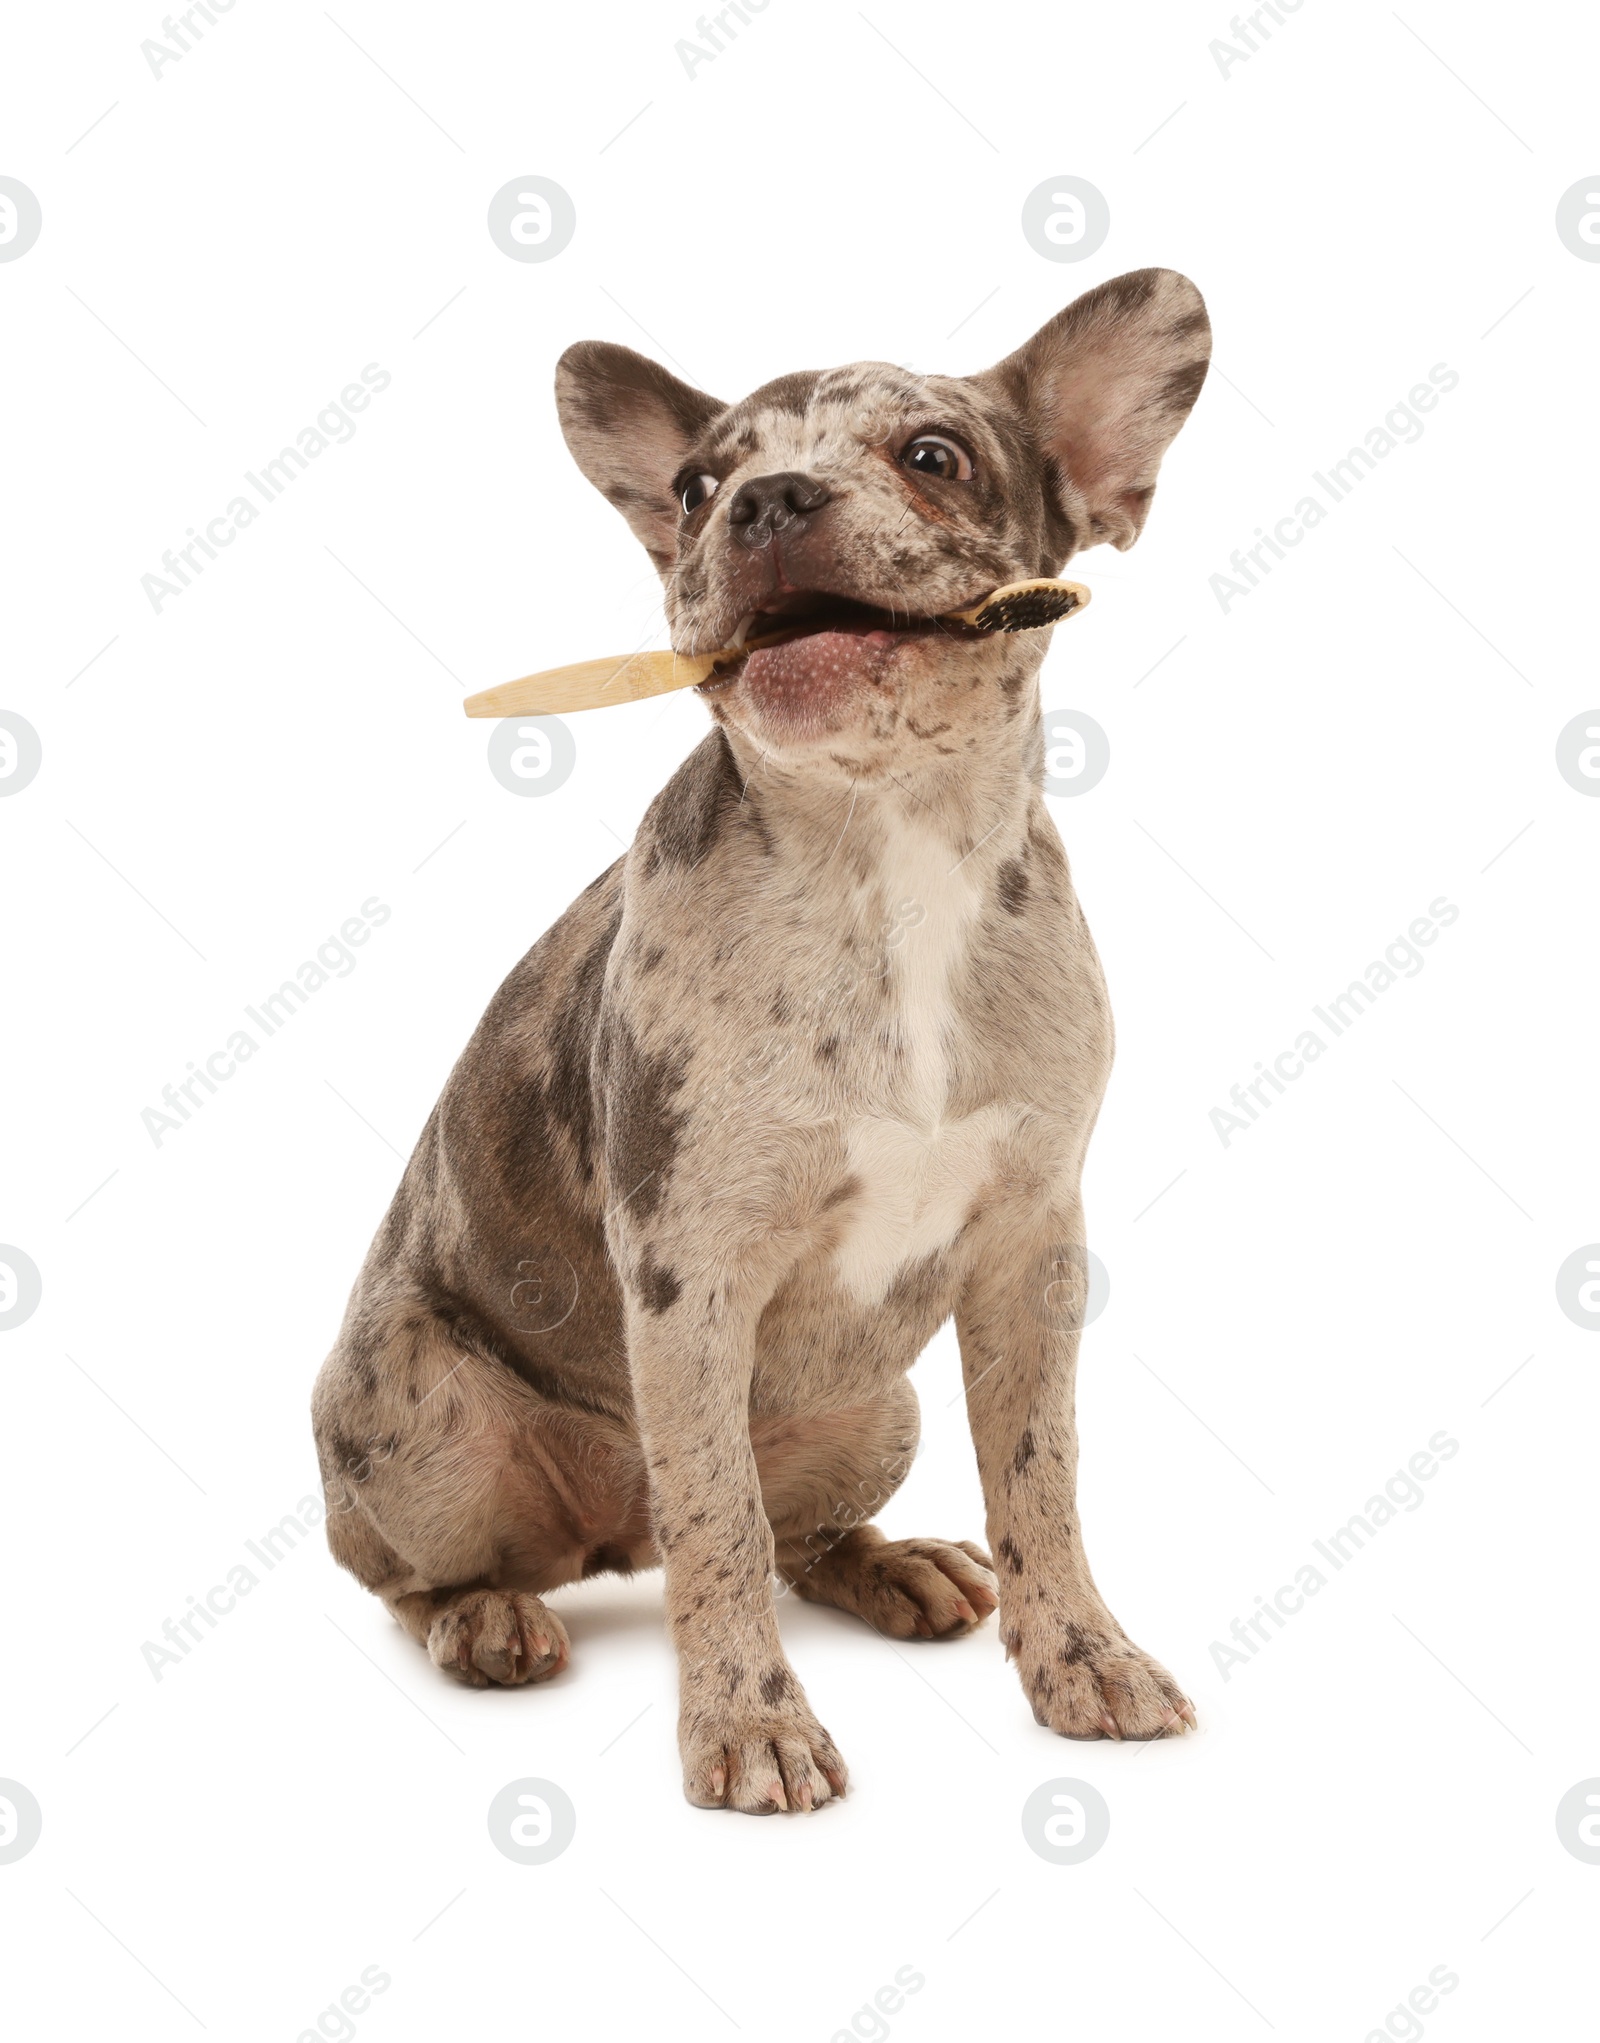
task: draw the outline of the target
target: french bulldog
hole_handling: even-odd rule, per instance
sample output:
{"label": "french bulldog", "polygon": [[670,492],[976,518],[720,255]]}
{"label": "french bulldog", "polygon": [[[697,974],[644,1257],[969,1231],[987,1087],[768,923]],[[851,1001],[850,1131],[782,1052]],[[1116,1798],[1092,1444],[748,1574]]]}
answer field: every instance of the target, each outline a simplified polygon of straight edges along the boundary
{"label": "french bulldog", "polygon": [[[1163,1738],[1195,1721],[1179,1684],[1123,1632],[1091,1578],[1075,1501],[1074,1378],[1088,1280],[1079,1177],[1112,1060],[1112,1027],[1103,976],[1045,800],[1039,673],[1050,631],[1006,636],[940,620],[1002,583],[1057,573],[1080,548],[1133,545],[1147,517],[1161,459],[1205,381],[1211,337],[1200,293],[1176,272],[1147,268],[1092,288],[992,369],[937,377],[878,362],[788,374],[727,405],[623,346],[584,341],[562,355],[555,380],[560,422],[576,464],[622,514],[661,575],[674,646],[695,652],[766,639],[700,688],[711,727],[650,805],[634,843],[534,944],[494,997],[427,1122],[360,1275],[313,1400],[332,1551],[451,1675],[473,1685],[539,1683],[568,1666],[569,1636],[545,1596],[581,1577],[660,1566],[680,1672],[680,1746],[690,1802],[751,1813],[814,1810],[846,1792],[846,1765],[786,1658],[775,1611],[780,1591],[854,1613],[892,1640],[957,1638],[993,1613],[1038,1722],[1069,1738]],[[959,1538],[888,1539],[872,1521],[909,1471],[920,1429],[910,1365],[953,1316],[987,1515],[987,1547]]]}

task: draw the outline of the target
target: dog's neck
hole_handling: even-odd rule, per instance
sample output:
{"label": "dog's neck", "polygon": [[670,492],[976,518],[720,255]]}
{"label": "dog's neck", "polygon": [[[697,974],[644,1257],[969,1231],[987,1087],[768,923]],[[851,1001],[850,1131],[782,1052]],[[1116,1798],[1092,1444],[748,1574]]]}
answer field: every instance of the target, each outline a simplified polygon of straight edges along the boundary
{"label": "dog's neck", "polygon": [[1037,676],[1022,684],[1014,716],[999,712],[976,744],[948,757],[927,741],[883,764],[820,753],[798,762],[760,751],[747,735],[725,728],[744,798],[755,803],[786,878],[799,881],[823,904],[836,895],[841,870],[863,880],[874,865],[894,862],[894,848],[909,838],[926,842],[930,859],[948,851],[947,871],[961,870],[974,885],[1017,854],[1038,800],[1043,763],[1043,741]]}
{"label": "dog's neck", "polygon": [[861,757],[846,739],[836,753],[822,745],[798,759],[760,750],[740,728],[722,725],[746,800],[755,802],[785,869],[825,892],[846,846],[856,869],[875,841],[890,842],[910,832],[950,849],[950,865],[961,859],[984,871],[1016,855],[1038,796],[1045,757],[1037,673],[1034,669],[977,730],[966,727],[971,743],[943,751],[935,734],[886,758],[879,747]]}

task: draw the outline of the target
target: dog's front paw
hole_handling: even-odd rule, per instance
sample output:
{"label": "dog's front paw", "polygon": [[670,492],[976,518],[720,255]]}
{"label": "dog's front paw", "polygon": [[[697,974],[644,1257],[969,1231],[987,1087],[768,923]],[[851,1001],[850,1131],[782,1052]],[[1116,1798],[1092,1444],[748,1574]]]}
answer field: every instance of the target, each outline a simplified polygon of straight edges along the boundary
{"label": "dog's front paw", "polygon": [[1066,1737],[1144,1740],[1179,1735],[1196,1723],[1194,1707],[1168,1672],[1115,1628],[1065,1622],[1048,1629],[1006,1632],[1007,1652],[1016,1660],[1023,1687],[1039,1724]]}
{"label": "dog's front paw", "polygon": [[792,1675],[780,1666],[755,1685],[761,1701],[748,1703],[740,1696],[698,1703],[686,1701],[680,1727],[686,1797],[696,1806],[722,1808],[758,1815],[810,1811],[846,1793],[847,1769],[827,1730],[817,1721]]}

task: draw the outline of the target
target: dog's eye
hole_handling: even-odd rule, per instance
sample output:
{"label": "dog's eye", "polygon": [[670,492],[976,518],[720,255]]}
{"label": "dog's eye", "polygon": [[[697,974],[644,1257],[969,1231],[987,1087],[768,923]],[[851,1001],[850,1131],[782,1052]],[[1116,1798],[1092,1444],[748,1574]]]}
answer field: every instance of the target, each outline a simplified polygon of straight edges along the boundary
{"label": "dog's eye", "polygon": [[681,507],[685,515],[691,515],[713,495],[719,486],[719,479],[709,474],[702,473],[692,477],[685,483],[680,492]]}
{"label": "dog's eye", "polygon": [[913,471],[947,480],[971,480],[973,465],[970,455],[957,442],[942,435],[924,434],[912,439],[900,456],[902,464]]}

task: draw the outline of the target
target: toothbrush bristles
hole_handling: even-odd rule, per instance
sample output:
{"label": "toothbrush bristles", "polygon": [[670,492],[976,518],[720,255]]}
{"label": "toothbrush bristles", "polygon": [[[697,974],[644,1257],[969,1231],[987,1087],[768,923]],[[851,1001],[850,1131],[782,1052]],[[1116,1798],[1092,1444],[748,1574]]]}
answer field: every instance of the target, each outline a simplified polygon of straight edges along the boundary
{"label": "toothbrush bristles", "polygon": [[974,621],[978,629],[984,631],[1019,632],[1035,630],[1066,617],[1079,606],[1080,598],[1074,589],[1044,587],[1028,589],[986,604],[978,613]]}

